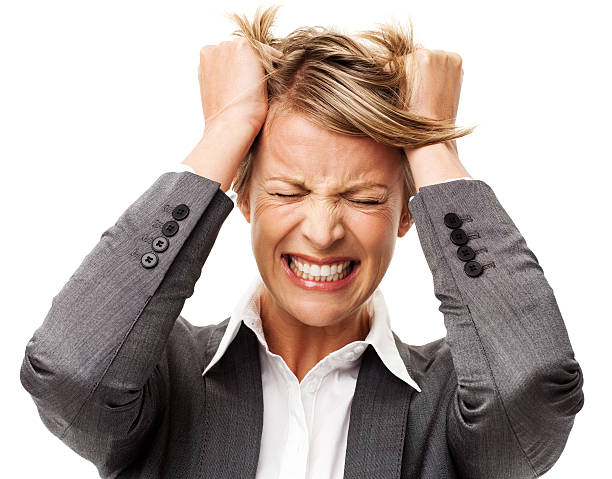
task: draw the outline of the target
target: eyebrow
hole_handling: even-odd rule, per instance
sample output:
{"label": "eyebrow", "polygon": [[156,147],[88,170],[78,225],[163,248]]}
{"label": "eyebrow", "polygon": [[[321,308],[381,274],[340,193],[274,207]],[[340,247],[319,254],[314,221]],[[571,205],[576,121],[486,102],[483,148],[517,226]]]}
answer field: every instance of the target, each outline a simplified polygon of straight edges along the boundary
{"label": "eyebrow", "polygon": [[[365,189],[381,188],[387,190],[388,186],[387,185],[374,182],[366,181],[361,182],[357,182],[349,185],[349,188],[344,191],[348,193],[360,190]],[[268,178],[269,181],[274,180],[282,181],[292,185],[300,188],[307,189],[303,181],[299,179],[290,177],[275,176]]]}

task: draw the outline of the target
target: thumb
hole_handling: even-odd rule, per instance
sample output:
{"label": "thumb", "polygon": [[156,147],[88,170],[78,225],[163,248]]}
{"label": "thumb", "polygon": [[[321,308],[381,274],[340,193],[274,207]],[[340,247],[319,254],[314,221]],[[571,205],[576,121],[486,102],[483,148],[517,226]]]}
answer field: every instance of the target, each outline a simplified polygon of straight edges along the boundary
{"label": "thumb", "polygon": [[267,44],[261,43],[260,41],[260,43],[267,52],[271,54],[277,58],[282,58],[283,56],[283,52],[274,48]]}

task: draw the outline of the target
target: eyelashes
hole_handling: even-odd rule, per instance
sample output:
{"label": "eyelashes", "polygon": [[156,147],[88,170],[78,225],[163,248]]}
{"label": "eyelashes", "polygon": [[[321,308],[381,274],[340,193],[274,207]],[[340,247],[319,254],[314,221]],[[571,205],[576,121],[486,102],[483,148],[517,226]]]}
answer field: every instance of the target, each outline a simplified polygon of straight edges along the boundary
{"label": "eyelashes", "polygon": [[[346,200],[352,203],[369,206],[373,206],[378,205],[384,203],[384,201],[374,200]],[[271,195],[283,198],[292,199],[296,199],[306,195],[298,194],[288,194],[274,193]]]}

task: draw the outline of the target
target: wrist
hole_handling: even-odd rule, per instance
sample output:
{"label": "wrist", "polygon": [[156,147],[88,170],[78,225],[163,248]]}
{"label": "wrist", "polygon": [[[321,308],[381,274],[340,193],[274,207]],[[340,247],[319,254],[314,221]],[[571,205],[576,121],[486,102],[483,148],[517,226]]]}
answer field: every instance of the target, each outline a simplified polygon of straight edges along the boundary
{"label": "wrist", "polygon": [[246,155],[256,135],[253,131],[252,126],[247,123],[235,122],[231,123],[221,122],[211,123],[204,132],[202,137],[191,152],[182,162],[190,166],[196,174],[220,183],[220,188],[225,192],[229,189],[234,178],[239,165]]}
{"label": "wrist", "polygon": [[404,148],[405,153],[410,167],[417,191],[424,186],[441,183],[447,180],[456,178],[471,177],[460,161],[455,140],[443,142],[412,149]]}

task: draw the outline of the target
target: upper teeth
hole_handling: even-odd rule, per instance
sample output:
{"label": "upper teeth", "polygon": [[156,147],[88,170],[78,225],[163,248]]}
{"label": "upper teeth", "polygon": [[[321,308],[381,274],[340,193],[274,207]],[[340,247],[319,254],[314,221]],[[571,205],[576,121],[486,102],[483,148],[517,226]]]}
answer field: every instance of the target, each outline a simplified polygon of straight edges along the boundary
{"label": "upper teeth", "polygon": [[307,263],[303,260],[297,258],[290,255],[291,260],[297,267],[301,271],[306,274],[309,274],[313,276],[330,276],[337,273],[341,273],[351,262],[350,260],[333,264],[320,265]]}

